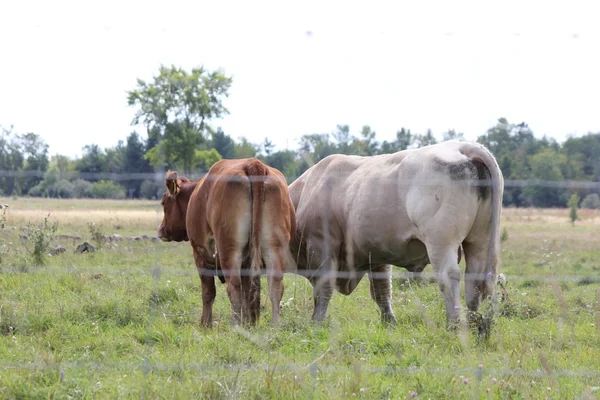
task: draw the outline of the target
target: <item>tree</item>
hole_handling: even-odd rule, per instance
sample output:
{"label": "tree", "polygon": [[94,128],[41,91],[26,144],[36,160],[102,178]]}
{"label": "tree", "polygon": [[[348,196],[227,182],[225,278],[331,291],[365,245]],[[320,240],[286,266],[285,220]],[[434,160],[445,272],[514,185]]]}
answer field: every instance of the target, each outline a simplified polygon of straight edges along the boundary
{"label": "tree", "polygon": [[443,133],[442,138],[442,143],[443,141],[454,140],[458,140],[463,141],[464,139],[464,134],[460,132],[457,132],[453,129],[451,129],[446,132]]}
{"label": "tree", "polygon": [[125,147],[123,141],[119,140],[116,147],[109,148],[105,149],[105,167],[104,172],[115,173],[120,173],[124,172],[124,167]]}
{"label": "tree", "polygon": [[332,135],[336,143],[337,152],[341,154],[351,154],[352,152],[351,142],[352,142],[354,138],[350,133],[350,129],[348,125],[337,125],[336,129]]}
{"label": "tree", "polygon": [[196,154],[194,160],[194,165],[195,169],[203,172],[207,172],[213,164],[222,159],[221,155],[213,148],[209,150],[196,150]]}
{"label": "tree", "polygon": [[535,179],[545,181],[541,182],[541,186],[529,186],[524,189],[524,194],[530,198],[531,204],[540,207],[564,207],[567,194],[566,190],[550,186],[553,182],[564,181],[561,165],[566,163],[566,157],[558,153],[550,148],[546,148],[530,158],[532,175]]}
{"label": "tree", "polygon": [[228,135],[223,132],[221,128],[217,128],[217,130],[211,133],[212,139],[210,145],[213,148],[225,159],[231,159],[235,158],[236,154],[236,144],[234,140]]}
{"label": "tree", "polygon": [[[130,133],[126,140],[123,155],[123,169],[126,174],[135,174],[152,172],[152,168],[148,162],[144,157],[146,150],[144,141],[139,136],[136,131]],[[123,183],[131,197],[139,197],[142,183],[142,179],[126,179]]]}
{"label": "tree", "polygon": [[399,151],[406,150],[412,146],[415,138],[414,137],[409,129],[402,128],[396,132],[396,139],[391,142],[384,141],[381,146],[381,153],[393,153]]}
{"label": "tree", "polygon": [[174,66],[168,68],[162,65],[150,84],[138,78],[136,89],[128,92],[128,104],[138,108],[132,122],[134,125],[142,123],[147,127],[149,139],[151,135],[156,142],[147,152],[146,157],[154,167],[162,168],[167,167],[179,168],[189,175],[194,162],[196,150],[202,150],[206,142],[206,133],[211,130],[210,121],[229,113],[223,104],[223,97],[227,97],[232,80],[220,71],[206,71],[204,67],[194,68],[189,72]]}
{"label": "tree", "polygon": [[431,129],[428,129],[425,135],[416,135],[414,142],[416,143],[417,147],[423,147],[428,145],[432,145],[437,143],[437,141],[435,137],[432,133]]}
{"label": "tree", "polygon": [[573,227],[575,223],[575,221],[579,219],[578,213],[578,209],[579,197],[575,192],[574,194],[572,194],[568,202],[568,205],[570,209],[570,218],[572,225]]}
{"label": "tree", "polygon": [[268,156],[272,153],[275,146],[268,138],[265,138],[263,143],[262,146],[263,149],[266,155]]}
{"label": "tree", "polygon": [[89,181],[94,182],[99,180],[97,174],[105,172],[107,163],[106,156],[100,147],[94,143],[83,147],[83,155],[76,163],[75,168],[80,173],[85,174],[85,179]]}
{"label": "tree", "polygon": [[249,142],[245,137],[240,137],[240,143],[237,143],[235,147],[235,158],[246,158],[255,157],[258,152],[258,146],[255,145]]}
{"label": "tree", "polygon": [[354,138],[352,145],[352,154],[367,156],[371,156],[379,153],[379,143],[375,140],[376,132],[372,130],[369,125],[364,125],[361,129],[360,138]]}
{"label": "tree", "polygon": [[301,136],[299,153],[304,154],[304,157],[309,156],[312,160],[315,163],[329,155],[336,153],[337,151],[336,145],[329,140],[329,134],[309,134]]}
{"label": "tree", "polygon": [[43,174],[48,168],[49,163],[48,152],[49,147],[39,135],[30,132],[20,136],[21,146],[25,160],[23,171],[25,172],[25,176],[22,180],[21,188],[23,193],[27,193],[30,189],[43,180]]}
{"label": "tree", "polygon": [[[8,130],[3,127],[0,127],[0,170],[9,172],[12,171],[18,171],[22,169],[24,163],[24,159],[21,146],[23,146],[18,136],[13,131],[12,125]],[[8,175],[6,176],[0,177],[0,189],[3,194],[10,195],[14,194],[19,195],[21,190],[19,181],[13,176]]]}

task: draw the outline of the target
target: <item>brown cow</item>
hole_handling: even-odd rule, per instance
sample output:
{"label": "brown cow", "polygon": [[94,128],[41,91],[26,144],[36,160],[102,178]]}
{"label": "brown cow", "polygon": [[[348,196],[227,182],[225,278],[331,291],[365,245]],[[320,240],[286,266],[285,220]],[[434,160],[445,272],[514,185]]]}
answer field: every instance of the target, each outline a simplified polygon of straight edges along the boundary
{"label": "brown cow", "polygon": [[166,175],[165,183],[167,188],[161,202],[164,212],[163,220],[158,230],[158,237],[164,241],[190,241],[196,265],[201,278],[203,309],[201,323],[209,328],[212,324],[212,308],[216,293],[214,276],[222,272],[231,304],[233,323],[248,322],[254,325],[258,321],[260,308],[260,268],[265,262],[268,278],[269,295],[272,305],[272,323],[279,322],[280,304],[284,289],[282,278],[287,268],[295,266],[289,247],[295,227],[295,212],[289,194],[285,178],[279,170],[269,167],[254,157],[245,159],[221,160],[214,164],[205,176],[193,182],[177,176],[177,172],[169,171]]}

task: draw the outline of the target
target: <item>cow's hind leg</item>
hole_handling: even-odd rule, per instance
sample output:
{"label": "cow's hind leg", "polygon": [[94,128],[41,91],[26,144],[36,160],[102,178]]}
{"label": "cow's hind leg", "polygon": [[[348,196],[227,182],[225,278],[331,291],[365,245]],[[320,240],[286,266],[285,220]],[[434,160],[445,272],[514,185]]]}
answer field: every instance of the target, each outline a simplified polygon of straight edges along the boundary
{"label": "cow's hind leg", "polygon": [[265,249],[263,255],[267,269],[268,288],[270,301],[272,306],[272,324],[276,324],[279,323],[280,317],[280,306],[284,291],[283,277],[285,270],[286,249],[283,247],[275,247],[273,248]]}
{"label": "cow's hind leg", "polygon": [[477,312],[482,301],[488,297],[493,295],[494,287],[493,283],[495,277],[491,274],[486,273],[495,269],[487,264],[488,250],[486,245],[464,242],[463,249],[465,256],[466,265],[465,288],[465,296],[468,309],[473,312]]}
{"label": "cow's hind leg", "polygon": [[454,326],[460,322],[460,271],[458,266],[456,250],[458,245],[454,244],[447,245],[443,245],[432,243],[426,243],[427,251],[446,305],[446,310],[447,322],[449,326]]}
{"label": "cow's hind leg", "polygon": [[[221,259],[223,273],[226,281],[226,290],[231,303],[232,319],[232,323],[235,325],[239,325],[242,317],[242,304],[247,304],[242,293],[241,264],[241,256],[234,251],[225,251],[221,250]],[[224,249],[225,246],[219,246],[220,249]]]}
{"label": "cow's hind leg", "polygon": [[194,258],[201,281],[203,310],[202,308],[201,324],[205,327],[209,328],[212,327],[212,315],[213,305],[216,295],[216,291],[214,275],[214,270],[210,269],[206,269],[203,261],[196,251],[194,251]]}
{"label": "cow's hind leg", "polygon": [[390,324],[396,324],[397,322],[391,306],[392,283],[391,280],[391,265],[383,265],[372,269],[368,272],[370,283],[370,292],[372,299],[376,302],[380,309],[382,322]]}
{"label": "cow's hind leg", "polygon": [[332,261],[329,264],[329,268],[321,268],[315,271],[315,276],[310,280],[313,285],[314,309],[312,317],[312,320],[319,323],[325,319],[330,301],[333,294],[334,286],[334,282],[337,272],[337,261]]}
{"label": "cow's hind leg", "polygon": [[250,266],[249,260],[248,260],[242,264],[241,275],[241,287],[243,300],[241,308],[242,310],[242,319],[244,324],[248,323],[251,325],[256,325],[260,317],[260,296],[261,276],[259,275],[253,276]]}

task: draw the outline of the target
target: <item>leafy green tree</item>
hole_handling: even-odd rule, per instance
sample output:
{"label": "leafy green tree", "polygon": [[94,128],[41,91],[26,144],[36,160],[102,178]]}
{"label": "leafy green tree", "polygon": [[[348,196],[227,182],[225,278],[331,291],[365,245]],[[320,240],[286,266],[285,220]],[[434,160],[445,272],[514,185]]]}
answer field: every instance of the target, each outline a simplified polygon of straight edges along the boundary
{"label": "leafy green tree", "polygon": [[211,132],[212,138],[210,143],[210,147],[214,148],[224,159],[232,159],[236,157],[236,144],[234,140],[228,135],[223,132],[221,128],[217,128],[217,131]]}
{"label": "leafy green tree", "polygon": [[382,143],[380,152],[385,154],[388,153],[393,153],[399,151],[405,150],[409,148],[413,145],[415,138],[409,129],[402,128],[396,132],[396,138],[394,141],[390,142],[385,141]]}
{"label": "leafy green tree", "polygon": [[[148,160],[143,157],[146,152],[145,143],[140,137],[137,132],[131,132],[127,138],[123,154],[123,169],[126,174],[136,174],[152,172],[153,170],[148,161]],[[122,182],[132,197],[139,197],[142,179],[136,178],[125,180]]]}
{"label": "leafy green tree", "polygon": [[354,138],[350,133],[349,125],[337,125],[336,130],[332,134],[335,142],[336,148],[337,153],[344,154],[352,154],[352,148],[351,144]]}
{"label": "leafy green tree", "polygon": [[524,189],[524,194],[530,199],[530,203],[538,207],[564,207],[566,200],[567,193],[565,189],[549,186],[554,182],[560,182],[565,180],[562,171],[561,166],[567,162],[566,156],[558,153],[551,148],[547,148],[534,155],[530,158],[532,175],[535,179],[545,181],[539,186],[529,186]]}
{"label": "leafy green tree", "polygon": [[370,156],[375,155],[379,153],[379,143],[375,140],[376,132],[372,130],[369,125],[365,125],[361,128],[360,137],[354,139],[352,145],[352,154],[360,155],[365,156]]}
{"label": "leafy green tree", "polygon": [[284,150],[282,151],[278,151],[266,156],[258,157],[266,164],[279,170],[285,175],[289,183],[291,183],[293,179],[297,177],[298,172],[299,168],[298,162],[296,159],[296,152],[289,150]]}
{"label": "leafy green tree", "polygon": [[275,146],[268,138],[265,138],[262,145],[262,148],[266,155],[268,156],[272,153]]}
{"label": "leafy green tree", "polygon": [[248,141],[245,137],[241,137],[240,142],[236,144],[235,149],[235,158],[246,158],[255,157],[258,153],[258,146]]}
{"label": "leafy green tree", "polygon": [[77,172],[84,174],[85,179],[91,182],[95,182],[100,179],[95,175],[106,171],[107,163],[106,156],[101,148],[95,144],[91,144],[83,147],[83,154],[81,158],[76,161],[75,166]]}
{"label": "leafy green tree", "polygon": [[[24,159],[21,146],[22,145],[18,135],[13,132],[13,128],[12,126],[8,129],[0,126],[0,170],[5,171],[20,171],[24,164]],[[21,194],[21,186],[19,180],[14,176],[7,175],[7,176],[0,177],[0,188],[3,194],[10,195],[14,194],[18,195]]]}
{"label": "leafy green tree", "polygon": [[416,142],[417,147],[423,147],[428,145],[432,145],[437,143],[437,140],[430,129],[428,129],[426,133],[423,135],[416,135],[414,142],[415,144]]}
{"label": "leafy green tree", "polygon": [[214,148],[209,150],[196,150],[194,161],[194,168],[199,171],[207,172],[213,164],[222,159],[221,155]]}
{"label": "leafy green tree", "polygon": [[575,193],[573,194],[572,194],[568,202],[568,206],[570,209],[570,219],[573,226],[574,226],[575,222],[575,221],[579,219],[578,210],[579,196]]}
{"label": "leafy green tree", "polygon": [[26,193],[43,179],[43,174],[48,168],[49,163],[48,152],[49,147],[39,135],[30,132],[20,136],[21,146],[25,160],[23,171],[25,172],[25,176],[22,180],[22,186],[21,184],[22,193]]}
{"label": "leafy green tree", "polygon": [[569,159],[575,159],[579,162],[583,178],[589,180],[600,181],[600,133],[589,133],[581,137],[570,137],[564,142],[563,147],[565,152]]}
{"label": "leafy green tree", "polygon": [[172,167],[182,169],[184,173],[191,173],[197,150],[202,150],[206,142],[206,134],[211,129],[210,121],[229,113],[223,104],[223,98],[227,96],[232,80],[220,71],[207,71],[204,67],[194,68],[189,72],[175,66],[167,67],[161,65],[158,73],[150,84],[138,78],[136,89],[128,92],[128,104],[138,109],[131,124],[143,123],[156,143],[147,153],[147,158],[154,167]]}
{"label": "leafy green tree", "polygon": [[460,132],[456,132],[454,129],[450,129],[442,134],[442,141],[455,140],[465,141],[464,140],[464,134]]}
{"label": "leafy green tree", "polygon": [[300,140],[300,153],[303,153],[309,156],[313,161],[315,163],[329,155],[337,153],[337,146],[329,140],[330,134],[308,134],[302,136]]}

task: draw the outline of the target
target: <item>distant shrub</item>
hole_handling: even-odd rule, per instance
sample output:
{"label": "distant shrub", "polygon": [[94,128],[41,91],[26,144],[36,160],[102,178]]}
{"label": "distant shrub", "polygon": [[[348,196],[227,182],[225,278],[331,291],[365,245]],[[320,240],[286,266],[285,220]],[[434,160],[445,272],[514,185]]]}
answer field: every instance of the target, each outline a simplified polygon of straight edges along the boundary
{"label": "distant shrub", "polygon": [[78,198],[84,198],[89,197],[91,196],[90,191],[92,187],[92,183],[83,179],[77,179],[72,182],[73,188],[73,197]]}
{"label": "distant shrub", "polygon": [[92,198],[108,199],[123,199],[126,197],[125,188],[118,184],[112,181],[103,180],[93,183],[88,192]]}
{"label": "distant shrub", "polygon": [[597,193],[593,193],[588,195],[582,200],[581,204],[581,208],[588,209],[600,209],[600,197]]}
{"label": "distant shrub", "polygon": [[150,199],[150,200],[159,198],[162,194],[164,187],[161,183],[153,180],[144,180],[141,185],[140,190],[140,196],[146,199]]}
{"label": "distant shrub", "polygon": [[69,181],[65,179],[61,179],[54,182],[50,183],[43,181],[31,188],[28,192],[29,195],[35,197],[43,197],[66,198],[73,198],[75,193],[75,188],[73,184]]}
{"label": "distant shrub", "polygon": [[48,186],[48,191],[51,197],[64,198],[72,198],[73,196],[74,188],[72,183],[65,179],[61,179],[49,187]]}

